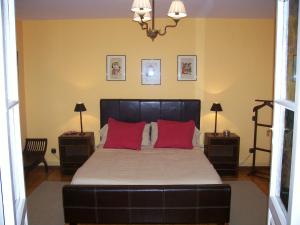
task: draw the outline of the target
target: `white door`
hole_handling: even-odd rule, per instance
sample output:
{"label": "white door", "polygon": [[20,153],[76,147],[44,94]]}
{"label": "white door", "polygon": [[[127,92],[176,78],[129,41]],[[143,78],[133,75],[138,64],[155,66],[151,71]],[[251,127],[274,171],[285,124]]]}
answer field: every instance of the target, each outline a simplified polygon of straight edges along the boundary
{"label": "white door", "polygon": [[27,224],[26,217],[25,193],[21,143],[19,107],[18,88],[17,66],[16,59],[16,46],[14,0],[0,0],[0,144],[1,142],[0,155],[1,187],[2,189],[0,199],[3,206],[2,219],[5,225],[18,225]]}
{"label": "white door", "polygon": [[276,50],[275,73],[274,102],[272,152],[272,159],[270,187],[268,219],[268,225],[300,225],[300,168],[300,83],[300,53],[299,25],[298,19],[299,17],[298,0],[277,0],[277,23]]}

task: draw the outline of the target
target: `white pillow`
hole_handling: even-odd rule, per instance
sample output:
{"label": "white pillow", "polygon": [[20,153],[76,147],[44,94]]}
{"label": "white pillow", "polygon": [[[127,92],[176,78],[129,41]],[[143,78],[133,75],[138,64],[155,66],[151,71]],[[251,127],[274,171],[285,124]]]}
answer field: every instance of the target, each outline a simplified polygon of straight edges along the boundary
{"label": "white pillow", "polygon": [[150,145],[150,123],[147,123],[144,128],[142,138],[142,146],[146,146]]}
{"label": "white pillow", "polygon": [[[142,146],[145,146],[150,145],[150,125],[151,124],[147,123],[144,128],[142,138]],[[100,130],[100,144],[105,144],[107,137],[108,128],[108,124],[104,125]]]}
{"label": "white pillow", "polygon": [[[153,147],[156,142],[158,137],[158,129],[157,122],[151,122],[151,136],[150,141],[151,139],[151,144]],[[200,146],[200,142],[199,140],[200,136],[200,132],[198,128],[196,126],[194,132],[194,133],[192,141],[192,145],[195,147]]]}
{"label": "white pillow", "polygon": [[108,124],[105,124],[100,130],[100,143],[101,145],[105,144],[107,138]]}
{"label": "white pillow", "polygon": [[158,137],[158,129],[157,122],[151,122],[151,133],[150,138],[151,144],[153,147],[156,142]]}

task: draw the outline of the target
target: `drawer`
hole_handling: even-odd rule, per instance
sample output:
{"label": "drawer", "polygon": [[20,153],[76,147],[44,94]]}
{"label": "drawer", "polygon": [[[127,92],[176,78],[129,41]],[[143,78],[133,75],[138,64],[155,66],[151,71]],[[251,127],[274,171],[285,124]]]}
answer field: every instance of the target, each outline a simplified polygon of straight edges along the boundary
{"label": "drawer", "polygon": [[88,157],[89,155],[89,146],[83,145],[67,145],[63,146],[60,146],[60,151],[63,156],[68,157],[75,156]]}
{"label": "drawer", "polygon": [[63,164],[68,163],[82,164],[83,163],[88,159],[88,157],[76,156],[72,156],[68,157],[62,158]]}
{"label": "drawer", "polygon": [[237,139],[233,139],[227,138],[229,139],[223,138],[225,139],[211,139],[210,142],[211,145],[237,145],[239,144],[239,140]]}
{"label": "drawer", "polygon": [[89,143],[89,139],[83,138],[60,138],[59,140],[59,144],[62,145],[88,145]]}
{"label": "drawer", "polygon": [[232,145],[211,145],[207,148],[207,152],[206,153],[208,157],[235,157],[236,155],[236,146]]}
{"label": "drawer", "polygon": [[236,159],[235,158],[221,157],[210,157],[209,160],[212,164],[223,164],[236,165],[238,163]]}

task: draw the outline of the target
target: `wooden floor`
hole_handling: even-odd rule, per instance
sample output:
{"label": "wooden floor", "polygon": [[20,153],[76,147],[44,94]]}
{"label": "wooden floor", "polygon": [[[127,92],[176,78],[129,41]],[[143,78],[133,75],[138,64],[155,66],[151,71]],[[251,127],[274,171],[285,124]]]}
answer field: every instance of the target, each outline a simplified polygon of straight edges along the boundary
{"label": "wooden floor", "polygon": [[[25,176],[25,180],[26,192],[27,196],[37,187],[44,181],[71,181],[72,176],[66,175],[61,174],[59,167],[49,167],[49,171],[48,174],[46,174],[43,167],[39,167],[31,171]],[[269,181],[268,179],[255,176],[249,176],[250,168],[246,167],[243,167],[239,169],[239,171],[238,176],[232,176],[222,177],[223,182],[224,181],[232,181],[234,180],[245,181],[245,180],[254,182],[266,195],[268,195],[269,187]]]}

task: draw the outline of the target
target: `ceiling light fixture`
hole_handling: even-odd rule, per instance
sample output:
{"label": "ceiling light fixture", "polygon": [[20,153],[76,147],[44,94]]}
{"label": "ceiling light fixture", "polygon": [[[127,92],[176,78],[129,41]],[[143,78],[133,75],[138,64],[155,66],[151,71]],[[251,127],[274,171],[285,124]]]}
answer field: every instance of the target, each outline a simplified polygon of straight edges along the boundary
{"label": "ceiling light fixture", "polygon": [[[186,17],[187,15],[184,4],[181,0],[173,0],[169,9],[168,16],[172,18],[175,23],[176,24],[165,26],[163,30],[157,30],[155,27],[155,0],[152,0],[152,5],[151,7],[150,0],[134,0],[132,5],[131,12],[132,10],[134,12],[134,16],[133,20],[139,23],[142,29],[142,30],[146,30],[146,33],[148,37],[152,39],[153,42],[158,35],[162,36],[166,34],[168,28],[176,27],[180,19]],[[152,25],[151,28],[147,22],[149,21],[152,20]],[[152,15],[149,15],[151,11]]]}

